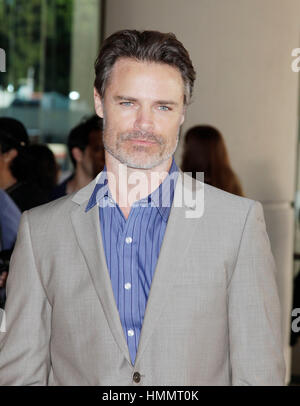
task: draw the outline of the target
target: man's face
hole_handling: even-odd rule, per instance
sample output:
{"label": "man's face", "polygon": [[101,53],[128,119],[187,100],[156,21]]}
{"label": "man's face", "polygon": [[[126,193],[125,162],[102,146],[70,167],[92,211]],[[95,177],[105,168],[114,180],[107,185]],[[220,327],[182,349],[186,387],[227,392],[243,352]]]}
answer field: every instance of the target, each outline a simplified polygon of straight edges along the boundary
{"label": "man's face", "polygon": [[104,150],[103,142],[102,137],[102,131],[98,130],[94,130],[90,133],[89,138],[89,143],[90,155],[92,163],[93,170],[93,174],[94,178],[100,171],[102,171],[105,163]]}
{"label": "man's face", "polygon": [[184,119],[184,84],[180,72],[175,68],[166,64],[142,62],[126,58],[120,58],[114,65],[105,91],[104,100],[100,100],[99,94],[95,92],[96,113],[104,119],[104,146],[107,151],[122,163],[130,167],[146,169],[155,167],[172,156],[177,146],[180,127]]}
{"label": "man's face", "polygon": [[100,130],[93,130],[89,135],[89,144],[85,149],[82,155],[82,166],[86,174],[93,178],[103,169],[104,165],[104,150],[102,138],[102,134]]}

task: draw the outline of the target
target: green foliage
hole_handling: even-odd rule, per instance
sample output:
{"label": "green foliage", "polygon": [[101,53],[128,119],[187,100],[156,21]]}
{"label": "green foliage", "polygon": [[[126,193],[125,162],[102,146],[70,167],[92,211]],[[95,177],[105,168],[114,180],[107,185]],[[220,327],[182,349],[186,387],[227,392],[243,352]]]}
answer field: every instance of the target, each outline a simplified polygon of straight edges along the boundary
{"label": "green foliage", "polygon": [[5,49],[7,58],[7,72],[0,75],[0,86],[6,87],[8,83],[12,83],[16,89],[26,78],[30,67],[34,67],[34,75],[35,91],[56,91],[60,93],[67,94],[69,90],[70,48],[72,21],[73,0],[0,0],[0,47]]}

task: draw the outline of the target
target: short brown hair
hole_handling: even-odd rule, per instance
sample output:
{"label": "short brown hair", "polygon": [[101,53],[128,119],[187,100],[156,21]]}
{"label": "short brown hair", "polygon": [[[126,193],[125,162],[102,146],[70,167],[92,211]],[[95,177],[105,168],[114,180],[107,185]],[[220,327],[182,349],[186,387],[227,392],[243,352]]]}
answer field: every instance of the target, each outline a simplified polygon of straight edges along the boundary
{"label": "short brown hair", "polygon": [[113,67],[118,58],[132,58],[141,61],[164,63],[172,66],[176,68],[180,71],[184,84],[184,103],[188,104],[192,95],[194,81],[196,74],[188,53],[182,44],[173,33],[163,33],[156,31],[121,30],[113,34],[106,39],[95,62],[95,72],[96,76],[94,85],[100,96],[104,96],[106,85]]}

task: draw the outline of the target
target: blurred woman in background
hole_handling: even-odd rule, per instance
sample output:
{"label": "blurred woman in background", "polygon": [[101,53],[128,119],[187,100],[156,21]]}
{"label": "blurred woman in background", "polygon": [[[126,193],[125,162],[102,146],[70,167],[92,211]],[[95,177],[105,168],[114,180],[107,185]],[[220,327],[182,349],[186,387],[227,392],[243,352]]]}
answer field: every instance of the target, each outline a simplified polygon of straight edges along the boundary
{"label": "blurred woman in background", "polygon": [[196,172],[204,172],[204,182],[223,190],[240,196],[244,196],[241,184],[237,176],[232,169],[229,160],[228,154],[223,137],[217,129],[208,125],[199,125],[188,130],[185,136],[183,156],[181,168],[183,172],[191,172],[193,177],[196,178]]}

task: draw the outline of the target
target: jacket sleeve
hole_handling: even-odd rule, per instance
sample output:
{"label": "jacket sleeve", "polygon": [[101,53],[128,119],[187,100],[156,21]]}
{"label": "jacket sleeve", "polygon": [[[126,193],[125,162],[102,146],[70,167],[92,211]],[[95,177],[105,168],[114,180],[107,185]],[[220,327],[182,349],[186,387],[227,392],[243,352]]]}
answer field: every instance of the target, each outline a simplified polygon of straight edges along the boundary
{"label": "jacket sleeve", "polygon": [[51,308],[42,285],[39,272],[36,266],[31,240],[28,218],[28,212],[24,212],[22,216],[15,247],[11,258],[9,275],[7,281],[7,300],[5,306],[5,316],[6,326],[2,326],[0,334],[0,385],[47,385],[50,368],[50,356],[49,351],[51,316]]}
{"label": "jacket sleeve", "polygon": [[267,233],[262,206],[260,202],[254,201],[249,210],[244,227],[233,272],[228,287],[228,308],[231,369],[233,385],[285,385],[285,363],[283,355],[281,316],[281,311],[275,276],[276,272],[276,267]]}

